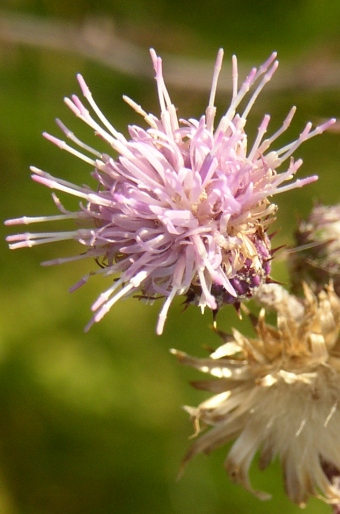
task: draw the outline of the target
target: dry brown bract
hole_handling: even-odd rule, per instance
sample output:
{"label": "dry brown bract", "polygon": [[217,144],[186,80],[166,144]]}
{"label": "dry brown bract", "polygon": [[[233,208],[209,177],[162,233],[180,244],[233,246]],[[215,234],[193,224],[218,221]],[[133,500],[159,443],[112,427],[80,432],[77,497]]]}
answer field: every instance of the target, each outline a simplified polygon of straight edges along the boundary
{"label": "dry brown bract", "polygon": [[336,504],[340,502],[340,490],[337,486],[340,474],[340,413],[338,407],[340,396],[340,346],[338,338],[340,323],[340,302],[331,285],[316,297],[306,285],[304,289],[305,298],[300,300],[286,293],[281,295],[281,301],[273,304],[277,312],[277,329],[265,323],[265,309],[260,312],[256,327],[257,338],[249,338],[234,330],[233,336],[206,359],[196,359],[173,349],[180,362],[196,368],[217,378],[211,381],[201,381],[194,384],[197,388],[211,391],[216,394],[196,407],[185,407],[194,422],[197,432],[201,430],[200,423],[214,427],[197,439],[184,459],[184,463],[200,452],[208,453],[236,438],[224,465],[231,478],[262,499],[268,498],[268,494],[253,490],[248,475],[251,462],[256,452],[260,453],[259,468],[264,470],[277,455],[282,464],[287,495],[295,503],[303,507],[310,495],[317,496],[327,502]]}

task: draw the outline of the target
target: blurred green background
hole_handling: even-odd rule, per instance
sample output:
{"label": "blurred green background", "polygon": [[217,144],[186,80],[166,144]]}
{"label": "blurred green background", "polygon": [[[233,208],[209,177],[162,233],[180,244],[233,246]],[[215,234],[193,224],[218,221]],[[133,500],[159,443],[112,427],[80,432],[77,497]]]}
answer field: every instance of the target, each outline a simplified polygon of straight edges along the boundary
{"label": "blurred green background", "polygon": [[[193,429],[181,405],[197,405],[206,395],[192,389],[188,383],[200,375],[177,364],[168,351],[172,346],[195,355],[204,355],[203,345],[217,347],[219,341],[209,328],[211,316],[191,307],[183,313],[180,300],[172,307],[163,337],[154,335],[159,303],[149,307],[135,300],[123,301],[85,335],[83,329],[90,317],[90,305],[106,285],[97,278],[70,295],[67,289],[94,266],[90,261],[41,269],[40,261],[77,252],[76,244],[42,246],[10,253],[3,238],[12,230],[2,228],[0,262],[0,514],[198,514],[295,513],[301,510],[285,498],[278,462],[260,474],[254,464],[251,477],[256,487],[272,492],[275,498],[264,504],[228,480],[222,467],[226,447],[208,457],[200,456],[190,463],[180,481],[175,479]],[[54,147],[40,136],[43,130],[60,136],[53,119],[58,116],[80,137],[91,142],[92,136],[62,103],[63,97],[79,90],[75,78],[77,71],[83,73],[99,105],[116,128],[126,134],[127,123],[143,123],[120,98],[126,93],[149,112],[159,113],[151,63],[144,77],[133,68],[128,73],[86,57],[81,45],[73,52],[20,43],[20,29],[13,38],[6,27],[10,15],[17,14],[33,38],[36,20],[70,23],[75,30],[94,27],[94,39],[107,51],[106,36],[111,33],[144,54],[147,64],[149,47],[174,58],[210,59],[212,68],[218,47],[225,47],[225,67],[230,71],[230,55],[236,53],[241,63],[261,64],[273,50],[278,50],[281,64],[271,86],[258,99],[249,122],[249,132],[255,135],[257,124],[266,111],[272,114],[272,130],[279,126],[291,105],[298,105],[296,121],[283,142],[294,139],[309,120],[315,121],[340,114],[340,2],[332,0],[239,1],[119,0],[2,0],[0,15],[0,114],[1,218],[55,213],[49,191],[29,180],[29,165],[33,164],[74,183],[90,182],[88,166]],[[307,214],[314,200],[339,203],[339,134],[328,133],[305,144],[296,154],[305,160],[300,176],[319,173],[319,182],[276,199],[280,206],[275,244],[290,244],[296,219]],[[208,91],[188,90],[173,86],[168,89],[182,116],[199,117],[207,105]],[[241,326],[232,309],[225,309],[219,316],[219,327]],[[279,280],[288,280],[284,259],[277,258],[272,275]],[[330,508],[312,499],[304,512],[309,514],[330,512]],[[230,95],[221,92],[216,100],[220,115],[228,104]],[[54,33],[49,28],[44,35],[44,42],[53,40]],[[246,319],[242,330],[250,330]],[[121,51],[114,45],[112,53]]]}

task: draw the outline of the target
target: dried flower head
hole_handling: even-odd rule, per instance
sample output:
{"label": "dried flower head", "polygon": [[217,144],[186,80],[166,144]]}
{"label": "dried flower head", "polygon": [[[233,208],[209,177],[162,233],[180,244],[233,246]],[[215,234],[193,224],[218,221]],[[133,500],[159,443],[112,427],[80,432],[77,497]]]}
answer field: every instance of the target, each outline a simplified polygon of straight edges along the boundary
{"label": "dried flower head", "polygon": [[197,359],[180,352],[173,350],[181,362],[218,378],[211,381],[194,382],[197,388],[212,391],[215,395],[196,407],[186,407],[199,433],[201,423],[213,427],[198,438],[189,451],[184,462],[201,452],[208,453],[236,438],[225,463],[225,467],[231,478],[262,499],[269,497],[266,493],[253,490],[249,480],[249,468],[256,452],[259,451],[259,467],[264,470],[277,455],[282,464],[287,495],[295,503],[304,506],[309,496],[313,495],[335,504],[340,503],[340,447],[339,442],[340,420],[340,345],[339,340],[340,316],[340,301],[331,286],[317,296],[305,285],[305,299],[300,300],[285,293],[278,304],[279,295],[275,295],[274,306],[277,310],[277,327],[272,327],[265,322],[265,311],[261,311],[256,326],[257,338],[246,337],[235,330],[225,343],[207,358]]}
{"label": "dried flower head", "polygon": [[[216,310],[220,303],[237,302],[252,295],[253,291],[268,278],[271,250],[266,228],[274,217],[276,206],[268,201],[270,196],[314,181],[316,177],[299,180],[284,187],[280,185],[294,176],[303,161],[294,161],[291,156],[301,143],[322,132],[335,121],[331,120],[312,130],[310,122],[295,141],[277,150],[269,149],[290,124],[296,108],[291,109],[281,128],[264,140],[270,117],[264,116],[253,144],[249,146],[245,129],[247,117],[258,95],[274,73],[278,65],[275,52],[259,69],[254,68],[239,89],[236,57],[233,58],[233,93],[230,106],[215,128],[215,94],[223,56],[222,49],[218,52],[206,114],[199,119],[179,120],[163,80],[161,59],[151,49],[160,106],[160,117],[148,114],[132,100],[124,98],[144,119],[150,128],[130,126],[128,139],[116,131],[97,106],[83,78],[78,76],[80,87],[98,121],[95,120],[77,96],[64,100],[72,112],[93,129],[97,135],[107,142],[112,155],[100,153],[80,141],[58,120],[59,127],[80,151],[51,135],[44,136],[60,148],[70,152],[94,168],[93,177],[97,183],[94,188],[72,184],[33,167],[33,179],[48,187],[80,198],[83,202],[77,212],[68,212],[54,195],[60,215],[10,220],[6,223],[12,225],[75,218],[78,228],[70,231],[27,233],[7,237],[12,249],[68,239],[75,240],[85,247],[85,253],[71,258],[57,259],[46,264],[52,264],[92,257],[103,265],[92,273],[112,277],[113,283],[97,300],[91,308],[95,313],[89,325],[100,320],[118,299],[137,293],[146,299],[166,298],[159,316],[157,332],[161,334],[169,307],[176,295],[194,294],[196,304]],[[251,88],[253,92],[240,113],[236,110]],[[288,170],[280,173],[276,171],[289,158]],[[87,275],[74,288],[87,281]]]}
{"label": "dried flower head", "polygon": [[301,288],[302,281],[307,282],[314,292],[318,292],[323,288],[324,284],[332,280],[334,285],[335,292],[340,296],[340,204],[329,206],[318,204],[312,210],[307,220],[301,220],[295,233],[296,244],[296,248],[292,248],[288,253],[293,288],[294,292],[298,292]]}

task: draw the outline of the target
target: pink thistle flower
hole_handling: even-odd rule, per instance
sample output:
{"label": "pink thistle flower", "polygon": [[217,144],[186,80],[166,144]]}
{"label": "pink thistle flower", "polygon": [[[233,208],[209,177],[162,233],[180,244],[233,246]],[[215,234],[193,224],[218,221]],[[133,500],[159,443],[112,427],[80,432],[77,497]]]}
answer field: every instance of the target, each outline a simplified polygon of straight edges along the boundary
{"label": "pink thistle flower", "polygon": [[[76,95],[64,100],[72,112],[94,130],[118,156],[99,153],[80,141],[57,119],[58,126],[80,150],[76,150],[64,141],[48,134],[43,135],[59,147],[73,154],[94,168],[93,176],[97,183],[97,188],[75,185],[32,166],[33,180],[46,186],[78,197],[83,201],[78,212],[67,212],[54,194],[53,196],[61,215],[32,218],[24,217],[7,221],[8,225],[22,224],[74,218],[80,228],[70,231],[14,234],[7,238],[12,249],[30,247],[39,244],[70,239],[77,241],[87,248],[85,253],[74,257],[58,259],[44,264],[54,264],[91,256],[105,265],[92,273],[114,278],[113,283],[97,300],[92,307],[94,315],[87,328],[102,318],[117,300],[139,292],[145,299],[166,298],[158,319],[157,333],[162,333],[168,310],[176,295],[194,296],[202,310],[207,306],[216,311],[221,303],[237,303],[253,294],[257,287],[268,279],[271,255],[270,242],[266,233],[268,225],[274,218],[276,206],[268,201],[270,196],[313,182],[316,176],[298,180],[288,185],[280,185],[291,178],[302,164],[301,160],[294,161],[291,156],[301,143],[322,132],[335,122],[331,120],[312,130],[310,122],[295,141],[277,150],[268,151],[274,141],[289,127],[295,111],[292,107],[280,130],[264,140],[270,118],[269,114],[264,116],[253,144],[249,150],[245,128],[247,117],[258,95],[277,69],[275,52],[259,69],[254,68],[239,89],[236,57],[233,57],[233,94],[229,108],[214,129],[216,109],[214,105],[217,83],[224,51],[219,49],[214,70],[209,102],[206,112],[200,119],[179,119],[163,80],[161,58],[151,49],[161,113],[159,118],[146,112],[128,97],[123,98],[149,125],[148,129],[129,125],[129,139],[116,131],[97,106],[83,78],[78,74],[78,81],[83,94],[98,120],[97,122]],[[242,113],[237,112],[240,103],[252,88],[254,88]],[[287,170],[277,174],[277,167],[290,158]],[[89,275],[78,282],[73,290],[87,281]]]}

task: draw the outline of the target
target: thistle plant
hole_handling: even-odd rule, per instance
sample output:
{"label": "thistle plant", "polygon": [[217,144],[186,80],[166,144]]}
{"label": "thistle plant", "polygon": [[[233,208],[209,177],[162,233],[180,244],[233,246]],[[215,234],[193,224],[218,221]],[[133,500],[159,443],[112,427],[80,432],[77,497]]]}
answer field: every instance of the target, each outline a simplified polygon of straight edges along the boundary
{"label": "thistle plant", "polygon": [[[163,298],[156,330],[161,335],[173,298],[183,296],[185,303],[210,308],[214,314],[226,303],[238,308],[253,296],[263,307],[255,322],[255,337],[248,337],[235,330],[230,334],[220,333],[224,343],[204,359],[192,357],[178,350],[172,350],[180,362],[213,376],[213,380],[195,382],[195,387],[213,392],[213,396],[196,407],[186,407],[199,436],[185,457],[184,464],[200,451],[207,453],[235,439],[224,465],[231,478],[262,499],[268,498],[265,493],[253,490],[247,473],[256,452],[260,453],[259,466],[264,470],[277,455],[282,463],[287,496],[302,507],[312,494],[340,508],[340,448],[338,442],[340,426],[340,345],[339,338],[340,320],[338,238],[338,206],[331,213],[317,206],[308,222],[300,224],[297,234],[298,252],[291,262],[293,293],[274,282],[270,275],[274,251],[269,227],[277,215],[277,207],[272,201],[273,196],[313,182],[318,176],[292,180],[303,162],[292,157],[302,143],[330,128],[334,118],[314,128],[308,122],[298,138],[280,148],[278,140],[291,124],[296,108],[290,110],[279,129],[267,137],[270,115],[264,115],[255,138],[250,143],[246,130],[247,119],[258,96],[279,66],[274,52],[258,69],[254,67],[239,87],[236,56],[232,60],[232,98],[229,106],[217,123],[215,100],[223,56],[222,49],[217,54],[207,109],[199,118],[179,118],[164,82],[161,57],[151,50],[160,110],[159,116],[149,114],[130,98],[123,98],[144,120],[142,127],[130,125],[127,137],[117,131],[100,110],[82,76],[78,75],[80,88],[91,112],[77,95],[65,99],[65,104],[107,144],[107,153],[102,153],[82,142],[59,119],[56,123],[72,144],[46,133],[45,138],[90,166],[93,185],[76,185],[32,166],[33,180],[51,189],[71,195],[81,200],[79,210],[68,212],[54,192],[52,197],[60,213],[53,216],[22,217],[6,221],[9,226],[75,220],[75,229],[66,231],[22,233],[6,237],[12,249],[72,239],[81,245],[82,252],[73,256],[57,258],[44,264],[57,264],[89,258],[95,262],[94,270],[75,284],[72,290],[84,285],[92,274],[107,277],[108,286],[91,307],[94,314],[86,329],[101,319],[118,300],[133,295],[148,301]],[[277,321],[274,327],[267,322],[268,310],[276,311]],[[305,262],[320,273],[299,273]],[[211,427],[201,436],[204,427]]]}
{"label": "thistle plant", "polygon": [[[277,140],[289,127],[296,109],[291,109],[279,130],[264,140],[270,120],[269,114],[264,116],[254,141],[250,145],[245,129],[248,116],[256,99],[277,68],[276,52],[258,69],[254,68],[239,88],[237,62],[234,56],[232,67],[233,92],[230,105],[215,127],[216,109],[214,105],[219,73],[222,65],[223,51],[218,51],[206,113],[198,119],[179,119],[164,83],[161,58],[151,49],[160,109],[159,118],[146,112],[131,99],[123,97],[144,119],[148,129],[133,125],[128,128],[129,138],[117,132],[98,107],[82,76],[77,76],[82,93],[93,112],[95,119],[76,95],[65,99],[66,106],[108,144],[108,153],[100,153],[79,140],[61,121],[57,120],[59,127],[79,150],[68,145],[65,141],[45,133],[47,139],[91,166],[95,186],[78,186],[32,166],[33,180],[49,188],[76,196],[82,203],[76,212],[66,211],[56,195],[52,195],[60,214],[54,216],[22,217],[7,221],[8,225],[27,224],[75,219],[76,229],[67,231],[24,233],[8,236],[10,248],[15,249],[64,240],[76,240],[84,249],[79,255],[52,260],[43,264],[56,264],[89,257],[102,264],[74,285],[72,290],[84,284],[91,275],[105,275],[110,284],[92,306],[94,314],[87,328],[101,319],[120,298],[138,294],[145,299],[165,298],[157,326],[157,333],[162,333],[168,310],[175,296],[184,295],[189,303],[197,303],[203,311],[206,306],[215,311],[225,303],[238,304],[253,295],[258,286],[269,281],[272,252],[268,229],[278,208],[270,200],[272,196],[315,181],[314,176],[283,185],[293,177],[303,162],[299,159],[295,161],[291,156],[302,143],[327,129],[335,120],[330,120],[314,129],[308,122],[298,139],[280,148],[274,149]],[[276,171],[287,161],[287,170],[280,172]],[[244,98],[244,108],[238,111]]]}

